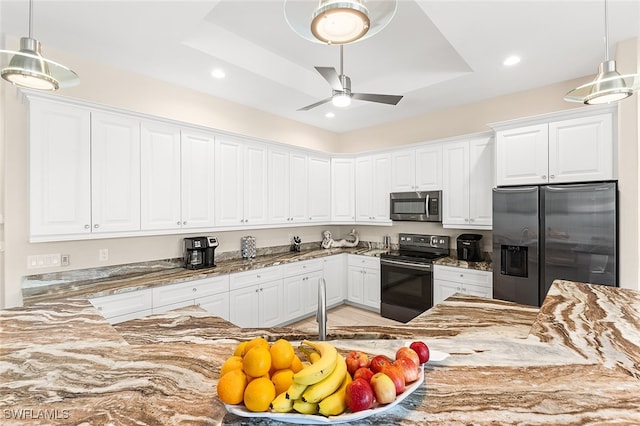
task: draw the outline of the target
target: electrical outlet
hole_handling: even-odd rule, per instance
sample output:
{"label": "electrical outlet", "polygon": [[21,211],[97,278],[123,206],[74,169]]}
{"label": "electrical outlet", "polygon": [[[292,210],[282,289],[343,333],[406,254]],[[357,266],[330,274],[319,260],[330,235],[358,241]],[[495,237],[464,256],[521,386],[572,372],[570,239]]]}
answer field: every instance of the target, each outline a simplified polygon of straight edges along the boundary
{"label": "electrical outlet", "polygon": [[70,255],[68,254],[63,254],[62,256],[61,254],[61,258],[60,262],[61,266],[69,266],[70,264]]}
{"label": "electrical outlet", "polygon": [[104,248],[106,249],[100,249],[99,252],[99,261],[108,261],[109,257],[109,253],[108,249]]}

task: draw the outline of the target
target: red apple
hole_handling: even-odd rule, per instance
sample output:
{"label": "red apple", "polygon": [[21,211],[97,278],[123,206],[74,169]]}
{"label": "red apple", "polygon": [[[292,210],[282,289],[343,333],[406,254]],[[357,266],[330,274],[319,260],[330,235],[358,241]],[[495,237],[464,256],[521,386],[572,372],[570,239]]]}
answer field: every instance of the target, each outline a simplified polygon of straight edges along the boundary
{"label": "red apple", "polygon": [[345,390],[345,401],[348,407],[352,412],[356,412],[368,409],[373,406],[374,396],[373,390],[369,382],[362,378],[358,378],[348,384]]}
{"label": "red apple", "polygon": [[380,372],[383,367],[386,366],[390,366],[391,364],[391,360],[385,356],[381,355],[375,355],[371,360],[371,362],[369,368],[375,373]]}
{"label": "red apple", "polygon": [[365,367],[369,367],[369,358],[367,354],[363,352],[359,351],[351,351],[347,356],[345,360],[347,365],[347,369],[349,373],[353,376],[353,375],[358,368]]}
{"label": "red apple", "polygon": [[387,374],[381,372],[377,372],[371,379],[371,386],[375,395],[377,402],[381,404],[386,404],[392,402],[396,399],[396,389],[395,385],[393,381]]}
{"label": "red apple", "polygon": [[415,351],[418,355],[420,360],[420,364],[424,364],[424,363],[428,362],[430,355],[429,349],[428,347],[424,342],[420,341],[415,341],[411,343],[409,347]]}
{"label": "red apple", "polygon": [[420,359],[416,351],[415,351],[409,347],[401,347],[401,348],[397,350],[395,358],[396,360],[403,357],[408,358],[415,362],[417,364],[415,365],[420,365]]}
{"label": "red apple", "polygon": [[415,382],[419,377],[419,366],[410,359],[402,357],[396,360],[393,364],[395,366],[402,372],[405,380],[405,384]]}
{"label": "red apple", "polygon": [[390,365],[385,367],[380,371],[390,377],[394,384],[396,390],[396,394],[400,394],[404,391],[406,386],[404,376],[403,374],[397,366]]}
{"label": "red apple", "polygon": [[356,379],[361,377],[367,381],[370,381],[371,378],[374,374],[372,370],[370,368],[366,367],[362,367],[357,369],[353,375],[353,379]]}

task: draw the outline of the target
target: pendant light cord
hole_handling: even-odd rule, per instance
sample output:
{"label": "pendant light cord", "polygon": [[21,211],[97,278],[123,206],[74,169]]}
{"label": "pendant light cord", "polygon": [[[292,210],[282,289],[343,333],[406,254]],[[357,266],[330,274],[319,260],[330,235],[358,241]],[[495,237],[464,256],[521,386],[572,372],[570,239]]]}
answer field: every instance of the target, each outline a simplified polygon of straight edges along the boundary
{"label": "pendant light cord", "polygon": [[29,38],[33,38],[32,35],[32,30],[33,18],[32,9],[33,1],[31,0],[29,0]]}
{"label": "pendant light cord", "polygon": [[343,44],[340,44],[340,74],[342,77],[343,73]]}

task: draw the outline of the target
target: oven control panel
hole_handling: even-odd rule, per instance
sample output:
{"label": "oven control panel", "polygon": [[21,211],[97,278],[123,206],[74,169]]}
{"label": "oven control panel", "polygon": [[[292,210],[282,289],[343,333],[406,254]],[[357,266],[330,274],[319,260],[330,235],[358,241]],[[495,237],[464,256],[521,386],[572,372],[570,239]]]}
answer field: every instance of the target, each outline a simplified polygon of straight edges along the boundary
{"label": "oven control panel", "polygon": [[421,234],[415,234],[399,233],[399,245],[401,249],[414,249],[412,250],[429,248],[442,249],[449,249],[450,237],[448,236],[429,235]]}

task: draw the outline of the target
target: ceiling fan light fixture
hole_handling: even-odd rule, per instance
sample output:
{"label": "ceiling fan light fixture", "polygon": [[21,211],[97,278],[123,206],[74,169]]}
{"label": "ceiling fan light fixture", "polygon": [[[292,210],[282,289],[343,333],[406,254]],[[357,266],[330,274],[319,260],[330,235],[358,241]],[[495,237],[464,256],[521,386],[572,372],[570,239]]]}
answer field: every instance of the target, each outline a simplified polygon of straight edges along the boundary
{"label": "ceiling fan light fixture", "polygon": [[368,9],[358,0],[321,0],[320,4],[312,15],[311,30],[314,37],[323,42],[330,44],[346,44],[360,39],[367,33],[370,27],[370,21]]}
{"label": "ceiling fan light fixture", "polygon": [[341,93],[335,93],[332,97],[332,104],[336,107],[343,108],[349,106],[351,103],[351,98],[350,94],[349,94],[345,92]]}
{"label": "ceiling fan light fixture", "polygon": [[36,89],[53,91],[59,89],[59,82],[51,76],[48,65],[41,55],[41,46],[39,41],[31,38],[24,37],[20,39],[20,51],[15,54],[11,59],[8,66],[2,69],[1,74],[2,78],[11,83],[18,86]]}

